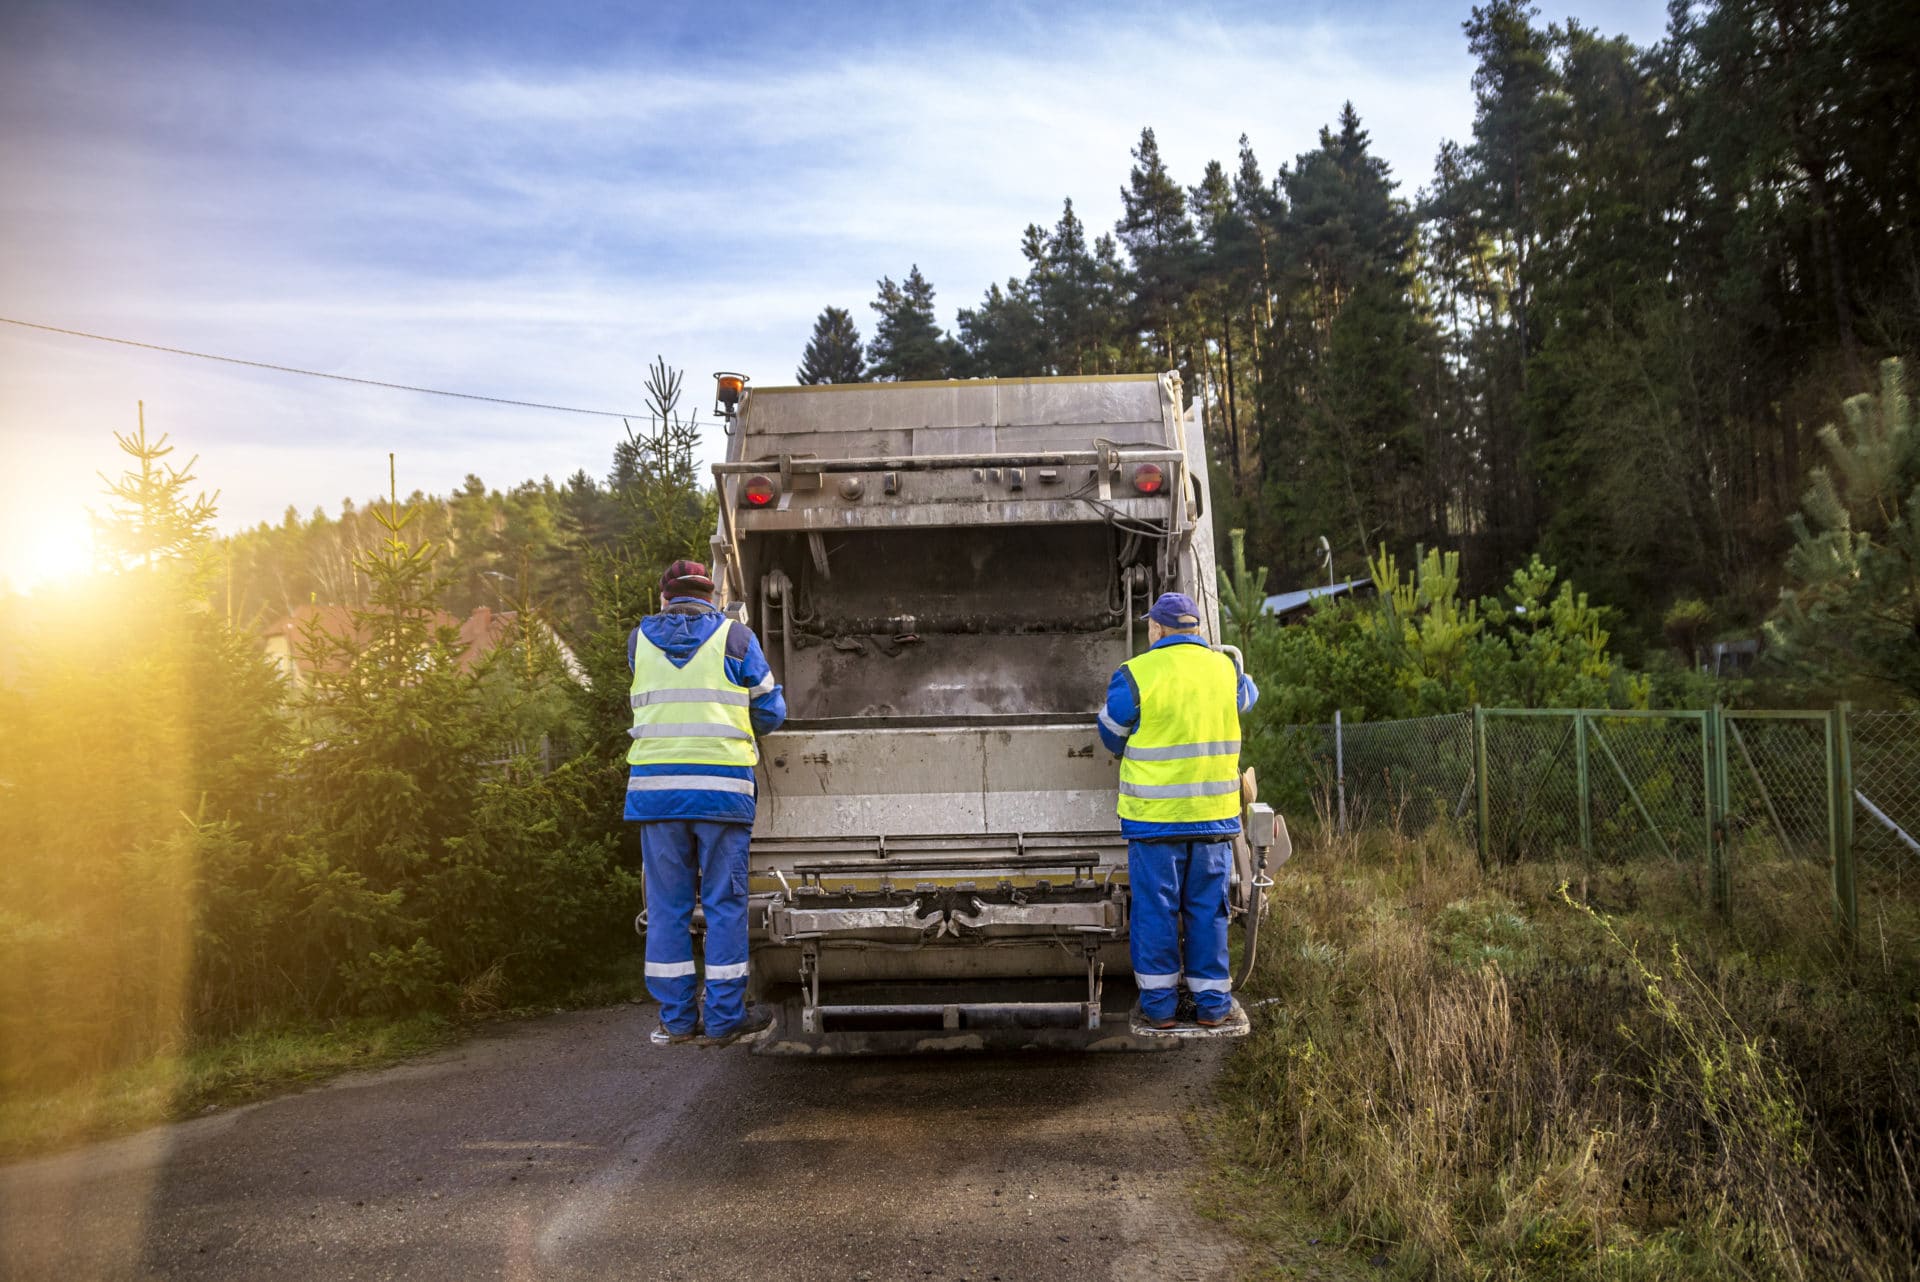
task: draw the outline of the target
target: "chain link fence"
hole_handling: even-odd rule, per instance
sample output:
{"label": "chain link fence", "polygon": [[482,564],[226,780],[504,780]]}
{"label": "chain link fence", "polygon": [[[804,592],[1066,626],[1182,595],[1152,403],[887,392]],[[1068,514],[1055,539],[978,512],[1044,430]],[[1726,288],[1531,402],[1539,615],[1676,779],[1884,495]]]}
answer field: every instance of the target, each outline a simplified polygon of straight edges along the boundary
{"label": "chain link fence", "polygon": [[1489,863],[1570,855],[1601,865],[1658,856],[1700,870],[1717,906],[1730,910],[1734,867],[1747,860],[1786,859],[1829,870],[1837,915],[1852,930],[1862,883],[1869,893],[1920,891],[1920,713],[1690,710],[1659,711],[1478,709],[1472,712],[1398,721],[1294,727],[1265,755],[1287,775],[1275,793],[1310,798],[1319,820],[1340,830],[1385,827],[1412,834],[1438,823],[1455,825]]}
{"label": "chain link fence", "polygon": [[1856,805],[1853,838],[1859,875],[1876,883],[1920,887],[1920,713],[1864,712],[1851,717],[1851,773]]}

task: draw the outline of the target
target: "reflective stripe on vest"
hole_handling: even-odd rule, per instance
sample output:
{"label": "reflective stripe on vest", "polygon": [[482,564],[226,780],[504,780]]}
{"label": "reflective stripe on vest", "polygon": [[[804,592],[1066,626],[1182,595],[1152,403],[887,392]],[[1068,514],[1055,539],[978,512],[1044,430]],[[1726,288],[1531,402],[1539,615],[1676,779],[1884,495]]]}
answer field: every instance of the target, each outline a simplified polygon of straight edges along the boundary
{"label": "reflective stripe on vest", "polygon": [[[634,645],[634,672],[630,701],[634,716],[628,760],[631,765],[754,766],[758,760],[750,717],[751,692],[729,680],[726,670],[726,639],[731,623],[723,622],[682,667],[675,667],[665,653],[641,636]],[[629,790],[664,789],[671,778],[677,786],[734,792],[726,784],[743,784],[750,793],[751,781],[711,777],[694,782],[683,776],[658,776],[629,782]]]}
{"label": "reflective stripe on vest", "polygon": [[630,694],[630,706],[634,708],[665,703],[698,703],[709,702],[729,706],[748,707],[751,701],[751,693],[735,689],[664,689]]}
{"label": "reflective stripe on vest", "polygon": [[1214,822],[1240,814],[1238,672],[1230,658],[1205,646],[1181,643],[1149,650],[1126,663],[1140,697],[1140,724],[1130,737],[1120,766],[1118,813],[1122,819],[1171,824]]}
{"label": "reflective stripe on vest", "polygon": [[724,776],[700,774],[631,776],[626,786],[629,792],[681,791],[696,790],[731,793],[751,797],[755,795],[755,786],[752,780]]}

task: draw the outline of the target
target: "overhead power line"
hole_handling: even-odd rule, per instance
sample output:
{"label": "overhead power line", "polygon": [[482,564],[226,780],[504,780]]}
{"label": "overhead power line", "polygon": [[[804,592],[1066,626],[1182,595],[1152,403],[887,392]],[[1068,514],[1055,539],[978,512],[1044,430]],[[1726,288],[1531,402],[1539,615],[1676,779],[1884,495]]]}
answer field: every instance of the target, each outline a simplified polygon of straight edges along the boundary
{"label": "overhead power line", "polygon": [[288,374],[393,390],[460,399],[514,407],[621,419],[649,417],[644,414],[573,407],[395,383],[214,354],[74,330],[0,316],[0,323],[72,337]]}

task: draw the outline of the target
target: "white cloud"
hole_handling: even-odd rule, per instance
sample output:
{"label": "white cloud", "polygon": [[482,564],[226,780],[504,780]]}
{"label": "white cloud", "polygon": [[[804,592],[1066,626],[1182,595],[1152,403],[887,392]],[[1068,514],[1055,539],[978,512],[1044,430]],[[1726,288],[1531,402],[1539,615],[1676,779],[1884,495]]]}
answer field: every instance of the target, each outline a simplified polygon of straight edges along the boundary
{"label": "white cloud", "polygon": [[[814,316],[825,303],[850,306],[866,331],[873,279],[921,264],[948,315],[1020,266],[1017,239],[1026,222],[1053,223],[1066,196],[1096,233],[1112,225],[1140,126],[1152,125],[1174,174],[1192,184],[1211,157],[1233,166],[1238,134],[1247,132],[1270,176],[1351,99],[1410,196],[1440,142],[1471,128],[1470,63],[1462,40],[1422,42],[1363,20],[1122,20],[1015,10],[1018,40],[1001,30],[790,57],[624,66],[328,58],[292,66],[90,45],[23,63],[0,107],[14,116],[0,136],[0,313],[168,344],[377,378],[563,404],[638,409],[645,364],[657,352],[688,368],[688,402],[704,401],[709,370],[743,367],[765,385],[789,380]],[[501,486],[544,473],[604,472],[618,423],[375,391],[0,330],[1,572],[31,513],[86,500],[139,396],[223,491],[223,523],[237,526],[380,489],[387,448],[401,453],[404,486],[444,490],[470,470]]]}

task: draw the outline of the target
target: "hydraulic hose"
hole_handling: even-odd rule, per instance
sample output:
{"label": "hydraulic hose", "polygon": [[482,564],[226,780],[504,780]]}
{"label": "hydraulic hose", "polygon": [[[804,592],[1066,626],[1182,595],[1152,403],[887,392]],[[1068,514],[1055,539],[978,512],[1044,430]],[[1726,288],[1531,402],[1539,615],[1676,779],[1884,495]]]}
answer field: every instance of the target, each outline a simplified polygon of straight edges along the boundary
{"label": "hydraulic hose", "polygon": [[1251,977],[1256,963],[1260,921],[1264,908],[1264,888],[1272,882],[1265,877],[1265,854],[1263,849],[1260,855],[1250,888],[1251,893],[1246,924],[1247,947],[1242,972],[1233,985],[1235,991],[1242,989]]}

